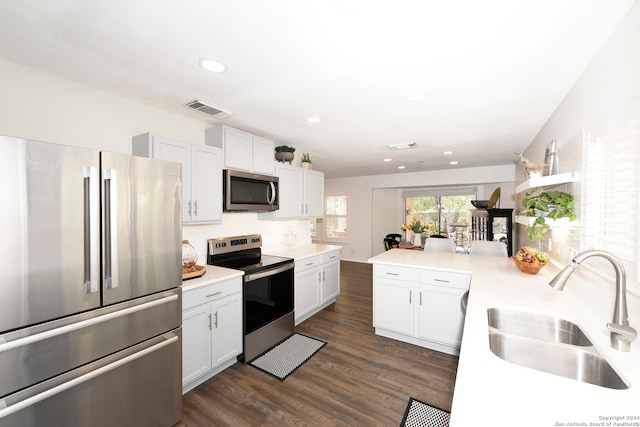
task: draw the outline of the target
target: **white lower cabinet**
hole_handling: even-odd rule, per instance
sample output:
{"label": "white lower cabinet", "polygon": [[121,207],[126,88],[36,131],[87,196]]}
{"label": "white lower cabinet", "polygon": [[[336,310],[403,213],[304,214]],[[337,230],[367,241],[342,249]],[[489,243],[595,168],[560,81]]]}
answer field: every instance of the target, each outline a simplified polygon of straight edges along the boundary
{"label": "white lower cabinet", "polygon": [[313,314],[315,310],[320,304],[320,289],[321,267],[321,256],[317,256],[306,258],[300,261],[296,261],[295,272],[294,306],[295,312],[295,321],[296,325]]}
{"label": "white lower cabinet", "polygon": [[340,251],[336,250],[322,255],[321,274],[321,304],[333,301],[340,293]]}
{"label": "white lower cabinet", "polygon": [[333,303],[340,292],[340,250],[335,250],[328,253],[296,260],[295,273],[294,307],[295,309],[295,324],[297,325],[332,303]]}
{"label": "white lower cabinet", "polygon": [[191,289],[187,287],[183,288],[183,323],[182,330],[183,352],[183,394],[215,375],[236,362],[236,358],[242,351],[242,279],[239,277]]}
{"label": "white lower cabinet", "polygon": [[464,320],[461,304],[462,295],[469,289],[470,275],[461,273],[374,264],[373,295],[373,325],[377,334],[451,354],[459,354]]}

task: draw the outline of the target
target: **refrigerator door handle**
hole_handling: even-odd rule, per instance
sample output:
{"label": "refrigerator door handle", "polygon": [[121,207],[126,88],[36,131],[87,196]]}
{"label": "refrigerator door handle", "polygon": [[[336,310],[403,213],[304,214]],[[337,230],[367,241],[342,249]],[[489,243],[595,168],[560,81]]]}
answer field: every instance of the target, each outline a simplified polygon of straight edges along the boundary
{"label": "refrigerator door handle", "polygon": [[99,188],[98,171],[96,167],[85,166],[84,171],[84,293],[94,293],[99,291],[100,275],[100,262],[99,215]]}
{"label": "refrigerator door handle", "polygon": [[176,294],[171,294],[164,297],[109,313],[70,324],[46,331],[16,339],[12,341],[0,342],[0,353],[31,344],[40,341],[42,341],[87,327],[122,317],[160,305],[174,301],[180,297]]}
{"label": "refrigerator door handle", "polygon": [[96,369],[86,374],[77,377],[52,388],[9,406],[6,406],[5,400],[0,400],[0,419],[26,408],[69,389],[122,366],[153,352],[157,351],[178,341],[179,337],[172,333],[162,336],[166,340],[152,346]]}
{"label": "refrigerator door handle", "polygon": [[117,186],[117,171],[114,169],[105,169],[104,173],[105,191],[105,263],[104,288],[116,288],[119,286],[118,277],[118,223],[117,219],[118,209]]}

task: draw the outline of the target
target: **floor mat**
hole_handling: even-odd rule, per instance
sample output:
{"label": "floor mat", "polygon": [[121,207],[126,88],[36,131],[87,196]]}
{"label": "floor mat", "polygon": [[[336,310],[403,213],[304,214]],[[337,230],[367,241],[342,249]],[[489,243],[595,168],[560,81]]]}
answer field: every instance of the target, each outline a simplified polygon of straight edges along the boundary
{"label": "floor mat", "polygon": [[448,427],[449,425],[450,413],[417,400],[413,398],[410,398],[402,421],[399,427]]}
{"label": "floor mat", "polygon": [[309,359],[327,343],[298,333],[295,333],[288,338],[253,360],[249,364],[282,380],[283,380]]}

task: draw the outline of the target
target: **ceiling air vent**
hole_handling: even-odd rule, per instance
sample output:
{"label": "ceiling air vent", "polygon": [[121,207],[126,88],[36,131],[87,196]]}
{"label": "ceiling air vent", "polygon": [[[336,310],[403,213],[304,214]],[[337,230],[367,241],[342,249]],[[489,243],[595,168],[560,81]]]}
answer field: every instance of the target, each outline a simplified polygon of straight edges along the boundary
{"label": "ceiling air vent", "polygon": [[224,110],[219,107],[213,105],[213,104],[202,101],[202,100],[197,99],[184,105],[186,107],[198,111],[213,117],[217,119],[224,119],[230,117],[232,113]]}

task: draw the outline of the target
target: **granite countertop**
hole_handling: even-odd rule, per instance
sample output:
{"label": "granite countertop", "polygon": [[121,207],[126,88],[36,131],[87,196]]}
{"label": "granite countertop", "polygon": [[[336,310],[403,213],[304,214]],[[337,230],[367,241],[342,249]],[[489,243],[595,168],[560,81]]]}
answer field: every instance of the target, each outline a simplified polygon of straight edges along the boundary
{"label": "granite countertop", "polygon": [[[612,268],[608,279],[600,279],[579,269],[572,275],[563,291],[554,290],[547,284],[561,269],[550,263],[536,275],[522,274],[510,258],[457,254],[431,253],[394,249],[372,258],[368,262],[418,268],[428,268],[459,272],[472,272],[472,277],[452,407],[450,427],[465,427],[478,425],[507,426],[630,425],[640,426],[640,337],[632,342],[631,351],[626,353],[612,349],[606,323],[611,321],[615,292],[615,276]],[[592,342],[595,348],[631,387],[624,390],[609,389],[527,368],[507,362],[490,351],[488,335],[487,309],[492,307],[507,307],[556,315],[577,324]],[[640,332],[640,297],[627,292],[630,325]]]}

